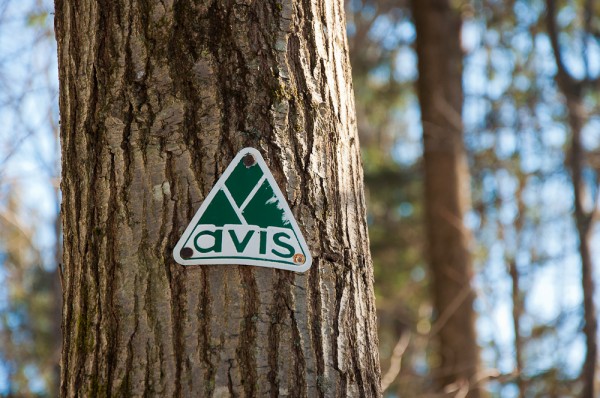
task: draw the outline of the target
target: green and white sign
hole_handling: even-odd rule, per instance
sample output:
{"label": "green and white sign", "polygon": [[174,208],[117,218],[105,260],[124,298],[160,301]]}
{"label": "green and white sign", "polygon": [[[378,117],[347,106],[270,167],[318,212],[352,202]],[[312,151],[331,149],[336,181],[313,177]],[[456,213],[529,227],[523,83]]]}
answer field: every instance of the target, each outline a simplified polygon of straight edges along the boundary
{"label": "green and white sign", "polygon": [[241,264],[268,267],[303,272],[310,268],[312,258],[304,238],[286,201],[261,155],[255,148],[245,148],[239,152],[217,182],[200,207],[174,249],[174,258],[179,264],[186,265],[215,264]]}

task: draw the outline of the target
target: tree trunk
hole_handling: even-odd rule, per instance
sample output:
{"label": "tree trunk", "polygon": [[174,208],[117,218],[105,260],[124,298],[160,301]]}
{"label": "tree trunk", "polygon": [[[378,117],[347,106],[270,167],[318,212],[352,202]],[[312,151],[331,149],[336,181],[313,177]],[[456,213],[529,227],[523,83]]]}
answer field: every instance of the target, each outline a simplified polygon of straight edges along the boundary
{"label": "tree trunk", "polygon": [[512,315],[514,339],[514,347],[516,382],[519,391],[518,398],[526,398],[526,393],[525,376],[523,373],[524,368],[523,361],[523,340],[521,332],[521,322],[523,310],[523,305],[521,297],[520,284],[520,278],[519,271],[517,267],[517,261],[514,257],[509,263],[508,266],[512,284]]}
{"label": "tree trunk", "polygon": [[[584,324],[583,331],[586,342],[586,353],[580,376],[583,383],[582,398],[595,398],[598,345],[597,335],[598,331],[597,309],[594,300],[595,293],[594,272],[590,240],[592,231],[600,209],[598,205],[598,194],[600,187],[598,183],[598,175],[591,187],[587,186],[584,176],[586,165],[586,153],[582,140],[582,134],[587,119],[584,92],[597,90],[598,79],[592,80],[590,76],[586,76],[583,80],[576,79],[567,69],[563,60],[563,56],[559,43],[559,32],[556,22],[557,6],[555,0],[546,0],[546,23],[557,70],[554,80],[565,99],[569,127],[571,131],[571,145],[568,158],[568,165],[571,175],[574,198],[574,218],[579,241],[579,253],[581,262]],[[588,25],[592,14],[592,2],[586,2],[584,12],[586,22],[585,34],[590,34]],[[587,210],[585,206],[587,191],[597,192],[591,200],[591,209]],[[584,50],[581,57],[587,57]]]}
{"label": "tree trunk", "polygon": [[470,235],[464,226],[464,215],[468,208],[470,200],[469,178],[462,129],[462,53],[460,45],[461,17],[447,0],[413,0],[412,5],[417,34],[417,48],[419,73],[418,88],[423,128],[425,181],[425,204],[429,258],[435,316],[432,334],[437,334],[440,364],[437,370],[436,383],[439,389],[448,389],[452,385],[462,391],[469,389],[469,397],[480,397],[479,385],[474,385],[479,363],[474,324],[475,316],[473,308],[474,292],[471,286],[472,266],[469,248]]}
{"label": "tree trunk", "polygon": [[[369,253],[362,179],[342,1],[190,1],[74,1],[56,0],[56,32],[59,58],[64,246],[64,291],[61,396],[304,396],[378,396],[380,387],[371,258]],[[173,247],[204,198],[239,149],[249,146],[259,149],[287,199],[314,257],[311,269],[304,273],[236,265],[180,266],[172,258]]]}
{"label": "tree trunk", "polygon": [[[52,279],[52,301],[53,299],[51,314],[52,312],[52,342],[53,346],[52,357],[53,368],[51,386],[54,396],[60,389],[60,362],[62,347],[61,319],[62,309],[62,288],[61,283],[62,261],[61,218],[59,209],[60,203],[60,193],[57,186],[54,191],[54,197],[56,209],[56,215],[53,221],[55,238],[54,255],[54,262],[55,268],[51,275]],[[58,142],[58,131],[54,139]]]}
{"label": "tree trunk", "polygon": [[[582,141],[582,134],[585,118],[585,105],[581,94],[577,95],[572,94],[575,90],[563,90],[566,100],[567,109],[572,137],[569,158],[569,166],[571,174],[574,197],[574,215],[576,228],[579,241],[579,253],[581,262],[584,324],[583,328],[586,344],[586,353],[581,373],[581,377],[584,385],[581,397],[586,398],[595,398],[595,387],[598,347],[597,340],[598,326],[596,308],[594,301],[595,291],[595,286],[593,278],[593,262],[590,242],[595,210],[589,211],[585,210],[586,194],[586,185],[584,181],[585,153]],[[595,199],[592,206],[597,206]]]}
{"label": "tree trunk", "polygon": [[[526,398],[527,386],[524,370],[523,351],[524,340],[521,331],[521,327],[524,310],[524,300],[521,285],[521,277],[516,254],[520,249],[518,244],[517,249],[510,257],[506,259],[508,271],[512,286],[512,315],[514,339],[514,350],[516,383],[519,393],[517,398]],[[524,234],[524,224],[526,213],[526,205],[523,197],[527,182],[527,176],[524,174],[518,174],[518,180],[519,184],[515,196],[519,216],[515,219],[514,226],[517,240],[521,241]]]}

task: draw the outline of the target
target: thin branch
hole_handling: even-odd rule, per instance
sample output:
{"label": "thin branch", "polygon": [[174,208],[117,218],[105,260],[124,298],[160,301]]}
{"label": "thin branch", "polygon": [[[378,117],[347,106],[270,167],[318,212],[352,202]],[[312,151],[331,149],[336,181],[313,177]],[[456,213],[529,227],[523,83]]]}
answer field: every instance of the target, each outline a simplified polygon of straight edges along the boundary
{"label": "thin branch", "polygon": [[587,81],[591,79],[590,69],[589,64],[589,39],[588,34],[590,34],[591,30],[592,12],[593,0],[585,0],[584,5],[584,35],[582,35],[582,41],[583,53],[582,59],[584,67],[585,73],[585,80]]}
{"label": "thin branch", "polygon": [[471,286],[468,284],[461,289],[461,293],[454,297],[452,301],[445,310],[436,321],[431,328],[429,335],[433,336],[439,332],[467,298],[471,292]]}
{"label": "thin branch", "polygon": [[401,364],[402,358],[409,344],[411,335],[410,332],[405,332],[401,334],[401,335],[393,350],[392,355],[390,361],[390,365],[387,371],[383,377],[381,383],[381,387],[382,393],[385,392],[394,381],[397,377],[400,372],[401,368]]}

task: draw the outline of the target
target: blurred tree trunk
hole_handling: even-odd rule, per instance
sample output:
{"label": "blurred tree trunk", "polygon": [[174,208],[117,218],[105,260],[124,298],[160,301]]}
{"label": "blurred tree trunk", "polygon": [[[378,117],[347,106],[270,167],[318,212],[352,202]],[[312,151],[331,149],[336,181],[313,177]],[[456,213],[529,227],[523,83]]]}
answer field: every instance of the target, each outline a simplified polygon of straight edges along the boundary
{"label": "blurred tree trunk", "polygon": [[[574,216],[579,242],[579,251],[581,263],[584,323],[583,331],[586,342],[586,353],[581,373],[583,384],[582,398],[592,398],[596,396],[595,389],[598,348],[597,335],[598,331],[597,310],[594,302],[595,288],[593,277],[593,265],[590,241],[594,223],[599,214],[598,199],[600,184],[600,171],[596,170],[596,181],[591,191],[596,192],[596,196],[591,199],[592,207],[586,210],[587,195],[589,191],[584,178],[584,171],[586,167],[586,154],[582,141],[582,132],[587,119],[587,115],[584,97],[585,90],[596,90],[600,83],[600,79],[591,79],[587,65],[585,71],[587,76],[581,80],[576,79],[566,68],[559,43],[559,34],[556,23],[556,2],[552,0],[547,0],[547,6],[546,23],[553,51],[557,71],[555,78],[558,87],[565,99],[568,121],[571,132],[571,144],[567,162],[570,170],[574,196]],[[584,12],[586,21],[589,22],[593,12],[592,7],[592,2],[585,2]],[[581,57],[587,57],[587,43]],[[586,24],[584,34],[591,34]]]}
{"label": "blurred tree trunk", "polygon": [[[56,32],[59,58],[64,242],[62,396],[231,396],[378,397],[380,386],[371,261],[369,252],[362,179],[342,4],[339,0],[272,2],[190,1],[56,1]],[[304,274],[246,266],[180,266],[173,261],[171,251],[192,216],[237,151],[247,145],[260,149],[288,200],[314,256],[312,268]]]}
{"label": "blurred tree trunk", "polygon": [[[523,336],[521,330],[521,321],[524,311],[524,300],[521,285],[521,276],[519,270],[516,254],[505,259],[511,281],[512,289],[512,315],[514,339],[515,370],[516,376],[516,382],[519,392],[519,398],[526,398],[526,393],[527,385],[525,377],[523,373],[524,368],[523,351]],[[517,241],[522,242],[524,234],[524,223],[526,215],[526,205],[523,197],[527,182],[527,176],[523,174],[518,174],[518,188],[515,195],[519,215],[515,220],[514,225]]]}
{"label": "blurred tree trunk", "polygon": [[419,78],[418,87],[423,130],[425,182],[425,198],[428,250],[435,316],[431,334],[437,336],[439,359],[436,380],[437,388],[449,390],[450,384],[462,391],[469,389],[468,397],[480,397],[479,385],[475,385],[479,364],[478,348],[474,326],[475,315],[473,310],[474,292],[471,286],[472,262],[469,249],[470,235],[464,225],[464,217],[470,202],[469,174],[463,140],[462,113],[463,98],[462,83],[462,51],[460,45],[461,19],[458,10],[454,9],[448,0],[413,0],[412,7],[416,28]]}
{"label": "blurred tree trunk", "polygon": [[586,342],[586,353],[581,375],[584,383],[582,398],[595,398],[595,377],[597,365],[597,354],[598,350],[597,335],[598,330],[596,309],[594,301],[595,287],[593,277],[593,264],[590,244],[593,221],[592,213],[585,210],[585,204],[586,187],[583,181],[584,159],[584,151],[581,139],[581,134],[583,126],[583,120],[580,113],[584,108],[583,98],[567,98],[567,105],[572,135],[570,156],[570,167],[574,194],[576,227],[579,240],[579,251],[581,264],[584,318],[584,325],[583,330]]}

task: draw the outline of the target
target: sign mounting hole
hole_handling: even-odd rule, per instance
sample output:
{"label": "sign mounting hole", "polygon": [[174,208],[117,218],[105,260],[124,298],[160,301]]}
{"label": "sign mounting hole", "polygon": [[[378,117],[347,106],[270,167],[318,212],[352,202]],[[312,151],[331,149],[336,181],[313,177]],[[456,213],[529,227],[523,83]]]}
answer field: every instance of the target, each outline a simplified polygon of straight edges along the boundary
{"label": "sign mounting hole", "polygon": [[193,254],[193,250],[192,249],[188,247],[185,247],[181,249],[180,254],[181,258],[186,259],[187,259],[191,258]]}
{"label": "sign mounting hole", "polygon": [[249,153],[244,156],[243,161],[244,165],[248,168],[256,164],[256,161],[253,155]]}

